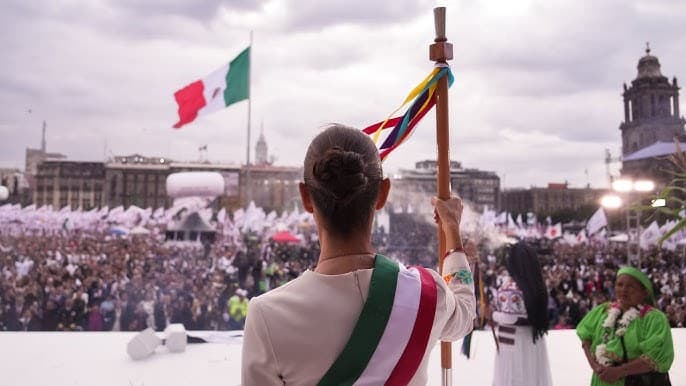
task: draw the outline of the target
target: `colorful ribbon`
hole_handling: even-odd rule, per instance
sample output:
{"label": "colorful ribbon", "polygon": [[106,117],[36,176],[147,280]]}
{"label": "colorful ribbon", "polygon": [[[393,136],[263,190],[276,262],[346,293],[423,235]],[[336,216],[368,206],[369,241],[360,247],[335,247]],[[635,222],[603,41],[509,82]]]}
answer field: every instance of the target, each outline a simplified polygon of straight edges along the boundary
{"label": "colorful ribbon", "polygon": [[[436,91],[439,79],[447,75],[448,77],[448,87],[450,87],[454,81],[454,77],[449,67],[437,67],[421,82],[411,91],[401,105],[388,116],[384,121],[378,122],[362,130],[367,134],[371,135],[375,144],[378,144],[381,133],[384,129],[393,128],[379,148],[380,157],[382,161],[396,148],[407,140],[412,133],[417,124],[436,103]],[[412,102],[404,114],[396,117],[390,118],[397,112],[410,102]]]}

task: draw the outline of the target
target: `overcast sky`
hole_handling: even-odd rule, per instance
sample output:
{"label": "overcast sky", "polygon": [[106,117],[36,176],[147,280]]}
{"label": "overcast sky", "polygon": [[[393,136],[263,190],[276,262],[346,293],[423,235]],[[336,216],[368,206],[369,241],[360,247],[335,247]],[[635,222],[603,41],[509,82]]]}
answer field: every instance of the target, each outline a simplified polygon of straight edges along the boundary
{"label": "overcast sky", "polygon": [[[177,119],[173,92],[225,64],[249,44],[250,29],[254,31],[252,78],[252,151],[262,125],[270,153],[280,165],[300,166],[306,145],[324,123],[338,122],[361,128],[385,118],[402,101],[411,88],[432,69],[427,50],[434,37],[432,9],[436,1],[410,0],[144,0],[0,0],[0,167],[23,167],[25,147],[39,147],[42,120],[48,123],[48,150],[79,160],[102,160],[107,154],[139,154],[185,160],[198,160],[198,147],[207,144],[209,160],[240,164],[246,160],[247,102],[242,102],[174,131],[171,127]],[[622,141],[618,127],[623,118],[622,83],[635,79],[637,63],[649,41],[665,76],[686,78],[686,0],[448,0],[448,37],[454,46],[455,57],[451,64],[456,79],[450,93],[451,155],[466,167],[495,171],[505,187],[543,186],[549,182],[570,182],[572,186],[607,187],[603,152],[607,147],[617,156]],[[387,172],[413,167],[416,161],[435,158],[434,115],[429,113],[410,141],[390,156],[385,165]]]}

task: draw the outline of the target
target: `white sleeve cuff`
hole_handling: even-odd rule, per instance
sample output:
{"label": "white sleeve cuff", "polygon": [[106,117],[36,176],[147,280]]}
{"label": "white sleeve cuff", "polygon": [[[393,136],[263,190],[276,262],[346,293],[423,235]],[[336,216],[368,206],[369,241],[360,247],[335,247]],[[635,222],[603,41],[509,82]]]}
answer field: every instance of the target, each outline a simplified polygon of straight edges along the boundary
{"label": "white sleeve cuff", "polygon": [[443,276],[455,273],[461,270],[465,269],[471,271],[467,259],[465,252],[451,252],[443,261],[442,274]]}

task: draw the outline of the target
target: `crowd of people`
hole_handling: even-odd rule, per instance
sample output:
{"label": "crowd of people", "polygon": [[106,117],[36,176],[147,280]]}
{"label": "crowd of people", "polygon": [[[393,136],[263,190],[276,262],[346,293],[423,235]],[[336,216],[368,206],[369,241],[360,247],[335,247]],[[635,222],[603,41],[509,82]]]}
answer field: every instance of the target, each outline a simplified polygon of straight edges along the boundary
{"label": "crowd of people", "polygon": [[[607,246],[602,248],[567,247],[560,245],[555,250],[555,254],[546,256],[545,269],[549,287],[552,295],[559,300],[563,293],[568,301],[558,300],[557,309],[553,309],[557,321],[561,317],[567,319],[573,326],[591,309],[604,301],[612,299],[615,295],[615,282],[617,269],[626,264],[626,255],[624,246]],[[686,267],[682,253],[655,248],[645,252],[640,267],[645,270],[655,289],[657,307],[666,314],[672,327],[684,327],[686,323],[686,285],[682,278],[686,272]],[[574,310],[574,305],[578,305],[579,311]]]}
{"label": "crowd of people", "polygon": [[[538,254],[549,296],[548,305],[550,324],[551,329],[561,329],[574,328],[585,315],[596,306],[614,298],[616,273],[619,267],[626,265],[626,250],[624,244],[606,244],[596,243],[571,246],[561,243],[545,241],[538,245]],[[686,272],[686,263],[681,253],[656,248],[643,252],[641,267],[647,274],[654,286],[657,307],[665,313],[672,327],[684,327],[686,323],[686,284],[682,278]],[[496,254],[487,255],[486,260],[487,264],[481,269],[487,288],[495,289],[505,268]],[[508,248],[502,248],[502,253]]]}
{"label": "crowd of people", "polygon": [[169,243],[154,235],[128,236],[112,236],[105,233],[65,232],[58,235],[29,234],[18,236],[0,235],[0,330],[59,331],[104,331],[108,330],[137,331],[150,326],[161,331],[170,323],[183,323],[187,329],[215,330],[232,328],[241,329],[245,316],[248,298],[293,279],[311,265],[311,261],[317,254],[315,242],[310,247],[264,243],[254,234],[246,234],[241,247],[220,242],[214,244],[207,259],[202,245],[193,243]]}
{"label": "crowd of people", "polygon": [[[101,230],[66,230],[53,234],[30,232],[21,235],[0,232],[0,330],[59,331],[135,331],[150,327],[161,331],[170,323],[183,323],[187,329],[242,329],[247,310],[247,300],[300,276],[305,270],[313,268],[319,254],[319,241],[314,233],[304,232],[301,243],[276,243],[263,234],[253,231],[242,233],[240,239],[219,237],[207,254],[203,245],[196,243],[165,242],[161,232],[139,235],[116,236]],[[626,261],[625,246],[597,243],[569,246],[562,243],[545,241],[537,247],[549,296],[548,305],[551,328],[574,328],[589,310],[614,296],[615,271]],[[671,327],[683,327],[686,322],[686,285],[682,278],[686,272],[686,266],[680,252],[655,249],[643,253],[642,266],[654,283],[658,308],[667,314]],[[392,216],[390,230],[377,229],[372,238],[377,250],[406,264],[432,266],[435,259],[435,227],[407,216]],[[486,288],[495,289],[505,269],[502,258],[506,252],[506,246],[494,248],[482,242],[480,268]]]}

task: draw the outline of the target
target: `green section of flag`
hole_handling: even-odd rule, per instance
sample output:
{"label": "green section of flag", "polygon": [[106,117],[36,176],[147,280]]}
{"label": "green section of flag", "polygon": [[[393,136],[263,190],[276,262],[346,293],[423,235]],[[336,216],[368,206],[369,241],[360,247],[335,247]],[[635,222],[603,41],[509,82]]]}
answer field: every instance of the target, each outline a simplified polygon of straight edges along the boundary
{"label": "green section of flag", "polygon": [[249,46],[230,62],[229,70],[226,76],[226,88],[224,91],[224,97],[225,105],[228,106],[232,104],[249,98],[250,94],[249,90],[250,64],[250,47]]}

